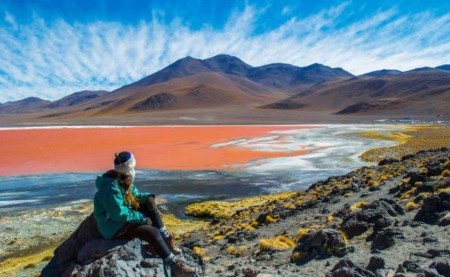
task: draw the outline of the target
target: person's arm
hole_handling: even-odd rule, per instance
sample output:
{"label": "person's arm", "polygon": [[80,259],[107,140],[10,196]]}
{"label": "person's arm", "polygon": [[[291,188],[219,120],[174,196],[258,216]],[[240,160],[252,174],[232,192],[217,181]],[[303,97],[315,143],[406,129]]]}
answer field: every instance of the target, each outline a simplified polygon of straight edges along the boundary
{"label": "person's arm", "polygon": [[153,194],[145,192],[139,192],[136,186],[132,185],[132,192],[135,197],[139,203],[143,203],[147,197],[152,196],[153,196]]}
{"label": "person's arm", "polygon": [[113,220],[117,221],[128,222],[132,223],[145,224],[147,219],[143,214],[137,211],[133,210],[129,208],[124,205],[124,201],[121,191],[113,188],[105,192],[105,196],[103,198],[103,203],[108,214]]}

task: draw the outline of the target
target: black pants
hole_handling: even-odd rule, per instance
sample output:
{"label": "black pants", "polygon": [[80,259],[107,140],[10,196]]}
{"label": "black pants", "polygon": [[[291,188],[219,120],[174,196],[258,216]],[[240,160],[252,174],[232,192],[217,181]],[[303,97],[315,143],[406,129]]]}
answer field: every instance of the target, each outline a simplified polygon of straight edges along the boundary
{"label": "black pants", "polygon": [[114,238],[119,239],[130,239],[138,238],[145,241],[150,244],[153,249],[155,250],[156,254],[163,258],[168,257],[171,253],[159,230],[159,228],[164,226],[160,215],[155,202],[154,196],[152,196],[147,198],[143,204],[140,204],[139,212],[143,213],[143,214],[151,219],[153,225],[141,225],[128,223],[121,229],[117,232]]}

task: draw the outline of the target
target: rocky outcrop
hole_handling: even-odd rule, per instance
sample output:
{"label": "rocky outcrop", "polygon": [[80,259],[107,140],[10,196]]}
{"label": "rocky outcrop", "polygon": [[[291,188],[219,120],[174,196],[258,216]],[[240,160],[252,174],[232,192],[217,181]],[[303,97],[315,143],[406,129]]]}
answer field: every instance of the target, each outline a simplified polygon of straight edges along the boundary
{"label": "rocky outcrop", "polygon": [[450,193],[446,192],[440,192],[439,194],[431,196],[431,197],[424,199],[422,208],[418,212],[414,219],[415,220],[424,222],[430,224],[437,224],[441,226],[445,226],[450,225],[449,213],[450,211]]}
{"label": "rocky outcrop", "polygon": [[102,238],[97,228],[94,216],[92,214],[84,220],[72,235],[57,248],[54,253],[54,256],[47,266],[42,271],[42,276],[54,277],[61,276],[72,276],[72,273],[75,269],[79,265],[77,261],[78,253],[85,244],[91,240]]}
{"label": "rocky outcrop", "polygon": [[331,272],[326,274],[326,277],[377,277],[377,275],[370,271],[354,264],[351,260],[347,259],[342,259],[335,265],[331,271]]}
{"label": "rocky outcrop", "polygon": [[293,252],[291,259],[294,262],[301,262],[318,257],[322,258],[332,256],[336,256],[340,257],[344,256],[347,252],[346,243],[340,232],[334,229],[323,229],[316,231],[312,231],[308,233],[303,236],[298,240]]}
{"label": "rocky outcrop", "polygon": [[[108,240],[102,239],[97,229],[95,219],[92,214],[83,221],[75,232],[62,244],[55,251],[55,255],[51,260],[44,268],[41,273],[43,277],[49,277],[58,276],[67,277],[75,276],[79,277],[108,276],[148,276],[161,277],[180,276],[179,274],[171,272],[170,268],[161,258],[157,257],[151,252],[151,248],[144,242],[139,239],[135,239],[130,241],[124,240]],[[185,248],[183,251],[183,257],[188,264],[198,268],[197,274],[188,276],[202,276],[202,269],[199,265],[199,259],[191,250]]]}
{"label": "rocky outcrop", "polygon": [[389,226],[393,223],[393,217],[404,214],[403,208],[397,204],[393,201],[388,199],[381,199],[375,201],[364,207],[361,211],[354,213],[350,213],[344,217],[341,227],[346,234],[349,238],[360,235],[368,230],[373,227],[375,231],[385,228]]}

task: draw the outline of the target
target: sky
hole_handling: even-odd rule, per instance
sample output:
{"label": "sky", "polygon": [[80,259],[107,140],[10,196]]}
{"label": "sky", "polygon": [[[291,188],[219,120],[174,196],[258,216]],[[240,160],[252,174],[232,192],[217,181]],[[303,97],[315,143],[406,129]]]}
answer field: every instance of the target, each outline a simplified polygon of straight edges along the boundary
{"label": "sky", "polygon": [[113,90],[149,75],[186,56],[203,59],[220,54],[235,55],[250,65],[257,66],[272,63],[288,63],[300,66],[319,63],[332,67],[341,67],[356,75],[380,69],[398,69],[404,71],[420,67],[450,64],[450,1],[442,0],[376,0],[355,0],[351,1],[317,0],[165,0],[158,1],[142,0],[32,0],[0,0],[0,103],[17,100],[32,96],[50,100],[55,100],[77,91],[102,89]]}

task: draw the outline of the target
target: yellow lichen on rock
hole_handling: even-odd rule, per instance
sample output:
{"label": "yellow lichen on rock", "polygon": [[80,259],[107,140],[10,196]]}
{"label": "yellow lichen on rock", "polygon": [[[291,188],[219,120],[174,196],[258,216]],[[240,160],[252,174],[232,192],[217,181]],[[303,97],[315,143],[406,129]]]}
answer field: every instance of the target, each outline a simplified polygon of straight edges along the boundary
{"label": "yellow lichen on rock", "polygon": [[242,256],[245,252],[246,251],[246,247],[242,246],[234,247],[236,246],[229,246],[226,250],[227,253],[236,257]]}
{"label": "yellow lichen on rock", "polygon": [[409,201],[406,205],[406,211],[411,211],[419,208],[421,206],[413,201]]}
{"label": "yellow lichen on rock", "polygon": [[349,207],[349,209],[351,212],[355,212],[360,210],[367,205],[367,202],[363,201],[358,201],[360,202],[357,202],[353,204]]}
{"label": "yellow lichen on rock", "polygon": [[282,235],[273,238],[263,239],[259,240],[259,246],[260,250],[269,250],[280,251],[290,249],[294,247],[295,246],[295,242],[293,240],[286,236]]}

